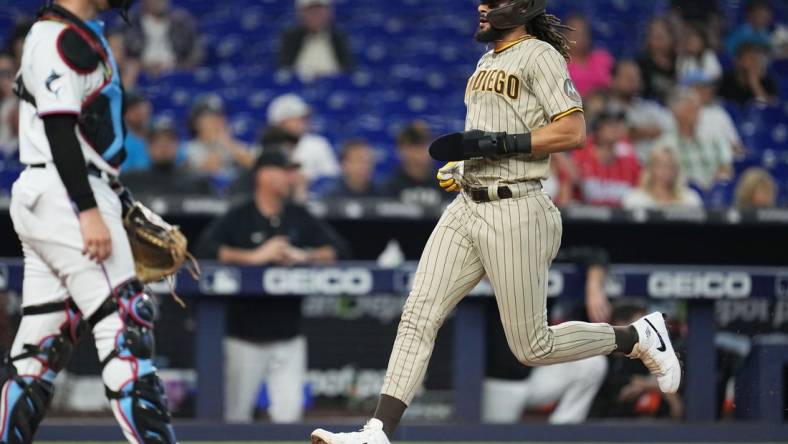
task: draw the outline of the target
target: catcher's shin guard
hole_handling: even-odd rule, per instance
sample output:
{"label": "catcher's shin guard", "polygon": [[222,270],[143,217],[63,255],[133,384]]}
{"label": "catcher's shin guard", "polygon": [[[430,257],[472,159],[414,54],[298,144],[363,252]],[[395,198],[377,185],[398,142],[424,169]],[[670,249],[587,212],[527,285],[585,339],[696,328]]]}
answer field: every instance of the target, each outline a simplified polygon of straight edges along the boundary
{"label": "catcher's shin guard", "polygon": [[[155,302],[145,293],[143,284],[139,280],[135,279],[120,285],[90,319],[96,337],[103,328],[116,328],[114,339],[114,349],[101,361],[104,368],[102,373],[106,387],[106,393],[111,402],[113,411],[127,438],[131,443],[148,444],[171,444],[176,442],[166,399],[161,382],[152,363],[154,348],[153,326],[157,313]],[[118,316],[122,324],[117,323]]]}
{"label": "catcher's shin guard", "polygon": [[[76,343],[86,327],[79,312],[70,300],[63,303],[55,303],[23,308],[23,323],[37,322],[52,323],[60,323],[57,329],[58,333],[46,336],[36,344],[24,343],[22,353],[6,358],[6,378],[0,394],[0,444],[25,444],[33,442],[34,435],[50,404],[54,393],[53,381],[59,371],[67,365]],[[20,329],[19,335],[24,335],[28,330],[24,324]],[[46,325],[37,324],[38,330],[47,330]],[[65,318],[58,316],[58,312],[64,312]],[[24,341],[27,339],[19,336],[17,341]],[[19,363],[19,370],[15,364]]]}

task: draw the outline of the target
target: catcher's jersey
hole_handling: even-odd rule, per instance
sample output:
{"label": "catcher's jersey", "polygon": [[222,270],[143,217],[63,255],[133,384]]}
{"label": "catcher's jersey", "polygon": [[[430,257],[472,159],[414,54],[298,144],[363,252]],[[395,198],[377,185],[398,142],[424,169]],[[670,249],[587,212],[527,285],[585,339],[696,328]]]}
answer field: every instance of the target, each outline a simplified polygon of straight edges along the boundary
{"label": "catcher's jersey", "polygon": [[[517,134],[530,132],[560,118],[577,111],[582,111],[582,100],[569,76],[566,62],[562,55],[548,43],[532,37],[526,37],[483,55],[467,85],[465,97],[467,112],[465,129]],[[517,155],[494,160],[486,159],[465,160],[464,175],[466,179],[486,186],[498,182],[505,184],[547,178],[549,171],[549,156]]]}
{"label": "catcher's jersey", "polygon": [[84,25],[98,35],[109,61],[100,63],[93,71],[85,72],[70,64],[62,54],[59,42],[69,27],[67,23],[52,19],[43,19],[34,24],[25,40],[19,74],[26,88],[35,100],[35,105],[24,100],[20,102],[19,121],[19,143],[20,161],[25,164],[52,163],[51,148],[44,129],[43,117],[54,114],[83,115],[86,104],[98,96],[108,104],[99,110],[112,115],[102,120],[91,116],[92,120],[101,121],[107,120],[110,127],[103,132],[113,135],[106,147],[94,147],[82,126],[76,132],[85,159],[99,168],[111,174],[117,174],[117,160],[126,157],[123,142],[124,129],[122,121],[122,89],[116,64],[107,41],[104,37],[104,24],[97,20],[86,21]]}

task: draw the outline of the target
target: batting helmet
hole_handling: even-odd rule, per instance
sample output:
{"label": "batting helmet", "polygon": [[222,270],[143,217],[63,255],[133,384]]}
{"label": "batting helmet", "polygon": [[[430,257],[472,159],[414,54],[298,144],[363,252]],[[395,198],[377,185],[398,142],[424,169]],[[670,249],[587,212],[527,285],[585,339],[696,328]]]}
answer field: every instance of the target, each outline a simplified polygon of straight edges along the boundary
{"label": "batting helmet", "polygon": [[512,0],[507,3],[492,9],[487,13],[486,17],[493,28],[505,30],[515,28],[519,26],[525,25],[534,18],[546,12],[547,0]]}

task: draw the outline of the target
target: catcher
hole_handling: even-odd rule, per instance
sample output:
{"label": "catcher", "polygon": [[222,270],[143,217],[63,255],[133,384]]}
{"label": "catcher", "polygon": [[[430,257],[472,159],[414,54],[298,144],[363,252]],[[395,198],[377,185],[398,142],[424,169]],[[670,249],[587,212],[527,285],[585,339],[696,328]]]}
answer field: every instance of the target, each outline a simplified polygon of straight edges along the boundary
{"label": "catcher", "polygon": [[[162,384],[152,363],[154,339],[153,329],[156,307],[143,284],[177,271],[186,256],[186,241],[178,231],[133,201],[116,181],[119,166],[124,159],[123,92],[116,64],[97,13],[115,8],[125,15],[133,0],[57,0],[41,11],[24,44],[21,68],[16,81],[16,92],[20,99],[20,161],[27,166],[13,186],[10,213],[24,252],[23,316],[7,362],[9,377],[3,382],[0,409],[0,443],[31,443],[53,395],[53,382],[58,372],[67,365],[75,343],[83,333],[92,332],[103,369],[102,376],[113,413],[130,443],[176,443]],[[124,194],[127,205],[123,205],[117,192]]]}

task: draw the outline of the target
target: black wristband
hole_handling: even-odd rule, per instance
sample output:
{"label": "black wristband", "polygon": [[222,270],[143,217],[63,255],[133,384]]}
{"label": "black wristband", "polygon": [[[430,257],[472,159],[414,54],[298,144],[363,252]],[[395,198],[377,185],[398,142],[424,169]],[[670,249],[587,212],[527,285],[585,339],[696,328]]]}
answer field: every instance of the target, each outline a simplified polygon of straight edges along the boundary
{"label": "black wristband", "polygon": [[531,133],[525,133],[523,134],[511,134],[505,136],[505,145],[507,149],[507,154],[532,154],[532,137]]}

